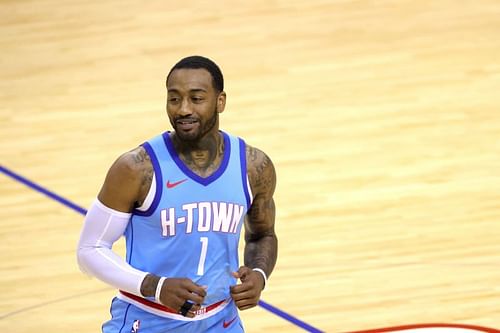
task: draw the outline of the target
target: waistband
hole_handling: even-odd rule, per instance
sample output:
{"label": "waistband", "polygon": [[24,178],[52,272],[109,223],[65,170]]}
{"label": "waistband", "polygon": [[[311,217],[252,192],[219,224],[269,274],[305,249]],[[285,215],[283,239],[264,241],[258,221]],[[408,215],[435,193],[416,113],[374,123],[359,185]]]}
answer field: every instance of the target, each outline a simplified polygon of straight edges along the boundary
{"label": "waistband", "polygon": [[206,318],[220,311],[229,303],[230,299],[225,299],[204,307],[201,307],[196,313],[196,318],[188,318],[181,315],[177,311],[173,309],[158,303],[151,301],[142,297],[129,293],[119,289],[119,298],[133,304],[142,309],[149,312],[165,317],[180,320],[187,321],[198,320]]}

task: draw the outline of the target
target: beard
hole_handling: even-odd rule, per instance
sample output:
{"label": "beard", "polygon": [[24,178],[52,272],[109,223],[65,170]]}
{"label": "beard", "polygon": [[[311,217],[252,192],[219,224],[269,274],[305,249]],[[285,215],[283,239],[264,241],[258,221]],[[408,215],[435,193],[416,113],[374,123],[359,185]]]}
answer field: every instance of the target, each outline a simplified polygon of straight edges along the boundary
{"label": "beard", "polygon": [[218,118],[218,113],[216,108],[214,108],[213,113],[209,119],[205,122],[201,121],[200,119],[196,119],[198,125],[195,129],[188,131],[184,131],[180,129],[177,123],[178,120],[191,119],[191,117],[179,117],[175,119],[171,122],[176,134],[181,140],[193,143],[200,140],[216,126]]}

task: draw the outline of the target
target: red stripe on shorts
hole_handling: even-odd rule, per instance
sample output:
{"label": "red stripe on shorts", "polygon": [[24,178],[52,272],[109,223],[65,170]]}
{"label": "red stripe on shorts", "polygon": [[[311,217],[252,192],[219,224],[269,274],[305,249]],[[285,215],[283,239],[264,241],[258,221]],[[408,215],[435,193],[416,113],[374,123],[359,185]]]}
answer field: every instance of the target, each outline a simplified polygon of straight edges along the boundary
{"label": "red stripe on shorts", "polygon": [[[156,303],[143,298],[133,294],[120,290],[119,292],[124,295],[142,304],[153,308],[162,311],[175,314],[179,314],[179,312],[161,304]],[[208,312],[216,308],[224,302],[226,300],[222,300],[220,301],[212,304],[199,310],[199,311]]]}

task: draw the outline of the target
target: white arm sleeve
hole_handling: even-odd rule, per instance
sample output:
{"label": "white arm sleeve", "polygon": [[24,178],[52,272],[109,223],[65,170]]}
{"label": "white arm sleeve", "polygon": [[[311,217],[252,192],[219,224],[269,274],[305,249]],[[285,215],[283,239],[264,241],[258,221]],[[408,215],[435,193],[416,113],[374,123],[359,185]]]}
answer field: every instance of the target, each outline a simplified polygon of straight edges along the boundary
{"label": "white arm sleeve", "polygon": [[136,269],[131,266],[121,257],[111,250],[113,243],[117,241],[123,234],[130,220],[131,214],[117,211],[107,207],[96,199],[89,209],[86,215],[77,250],[77,257],[79,266],[82,271],[90,275],[94,276],[112,286],[136,295],[141,296],[140,289],[143,280],[148,273]]}

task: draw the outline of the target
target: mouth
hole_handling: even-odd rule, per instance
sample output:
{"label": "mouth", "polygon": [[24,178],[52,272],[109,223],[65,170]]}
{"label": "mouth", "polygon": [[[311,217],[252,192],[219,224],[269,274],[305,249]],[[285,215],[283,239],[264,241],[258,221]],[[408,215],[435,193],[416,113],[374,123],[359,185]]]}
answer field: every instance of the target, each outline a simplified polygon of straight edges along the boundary
{"label": "mouth", "polygon": [[185,118],[181,119],[177,119],[176,122],[178,124],[192,124],[198,122],[198,120],[193,118]]}
{"label": "mouth", "polygon": [[191,118],[182,118],[184,119],[179,119],[175,121],[176,127],[177,130],[188,131],[192,130],[199,123],[197,119]]}

